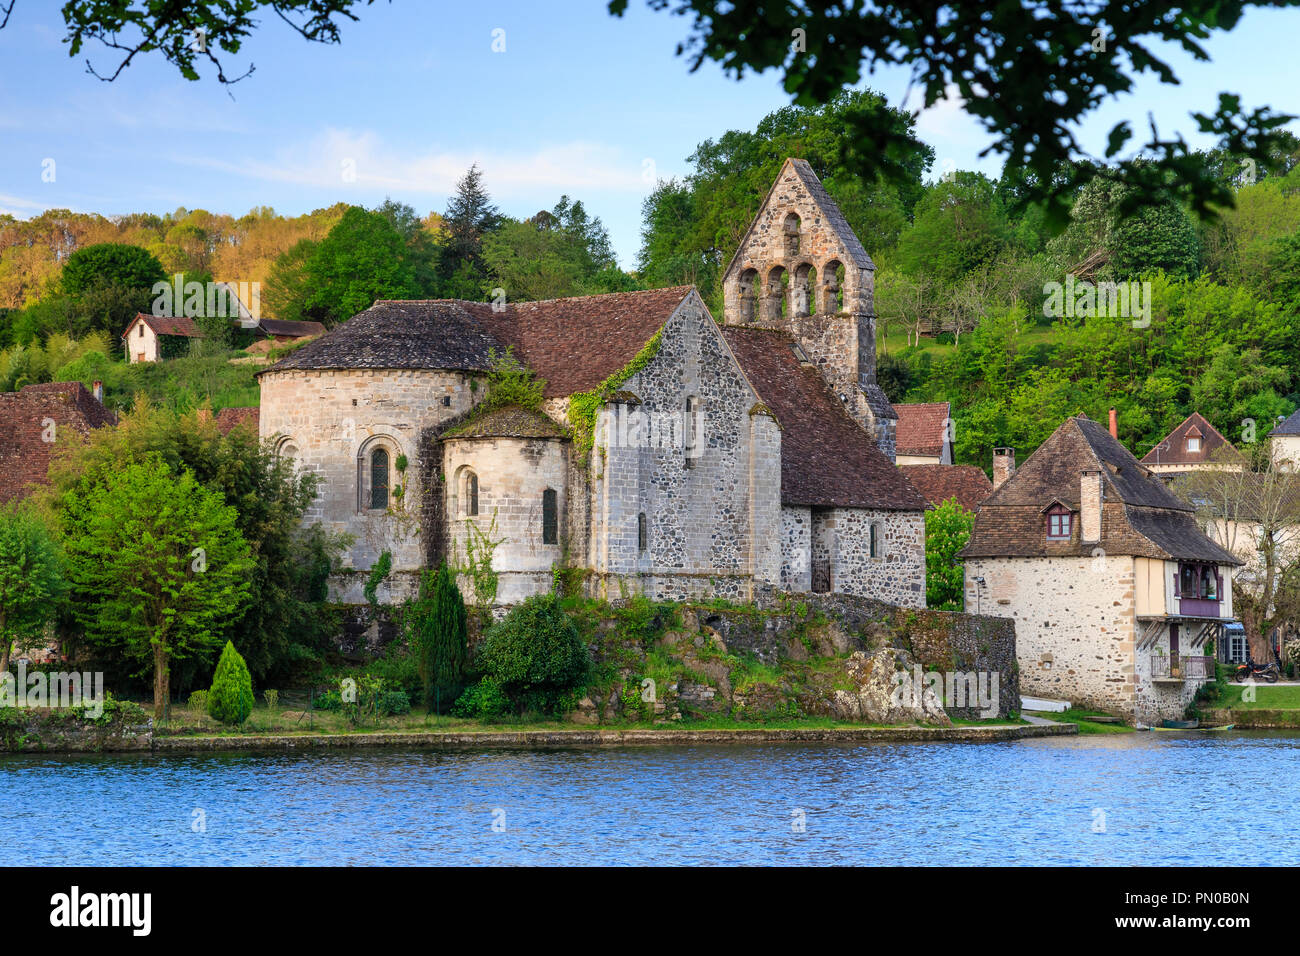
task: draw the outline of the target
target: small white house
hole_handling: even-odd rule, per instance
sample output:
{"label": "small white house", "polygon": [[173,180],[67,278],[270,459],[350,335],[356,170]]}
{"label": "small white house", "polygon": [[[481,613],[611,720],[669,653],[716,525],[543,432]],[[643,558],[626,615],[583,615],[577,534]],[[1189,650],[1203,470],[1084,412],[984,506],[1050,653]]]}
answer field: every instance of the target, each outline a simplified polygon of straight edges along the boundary
{"label": "small white house", "polygon": [[202,333],[192,318],[182,317],[156,316],[139,312],[122,336],[127,361],[133,364],[139,362],[153,362],[172,357],[182,351],[188,340],[202,337]]}

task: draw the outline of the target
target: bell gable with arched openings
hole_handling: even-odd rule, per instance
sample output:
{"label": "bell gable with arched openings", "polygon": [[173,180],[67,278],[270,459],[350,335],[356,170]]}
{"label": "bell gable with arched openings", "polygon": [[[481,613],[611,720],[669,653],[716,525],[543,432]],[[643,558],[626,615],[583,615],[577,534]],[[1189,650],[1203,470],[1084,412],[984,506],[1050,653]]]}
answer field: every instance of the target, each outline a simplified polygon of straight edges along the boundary
{"label": "bell gable with arched openings", "polygon": [[781,331],[792,337],[818,366],[852,415],[872,432],[880,449],[893,458],[895,412],[875,380],[874,264],[806,160],[788,159],[724,274],[724,324],[760,327]]}

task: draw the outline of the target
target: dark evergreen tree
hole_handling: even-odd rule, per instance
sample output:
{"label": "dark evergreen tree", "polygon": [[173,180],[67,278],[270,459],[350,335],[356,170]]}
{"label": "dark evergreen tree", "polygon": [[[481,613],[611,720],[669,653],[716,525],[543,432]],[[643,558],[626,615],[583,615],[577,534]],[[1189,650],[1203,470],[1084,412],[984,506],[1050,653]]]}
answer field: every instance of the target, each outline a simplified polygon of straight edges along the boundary
{"label": "dark evergreen tree", "polygon": [[436,571],[426,570],[423,574],[418,598],[408,605],[404,617],[408,640],[416,659],[427,707],[449,708],[462,691],[467,651],[467,610],[452,573],[444,562]]}
{"label": "dark evergreen tree", "polygon": [[486,274],[482,259],[482,243],[484,235],[498,228],[501,216],[482,183],[481,173],[475,163],[457,184],[455,194],[450,198],[446,212],[443,217],[443,226],[446,234],[441,247],[440,277],[444,284],[443,295],[478,299],[483,278]]}

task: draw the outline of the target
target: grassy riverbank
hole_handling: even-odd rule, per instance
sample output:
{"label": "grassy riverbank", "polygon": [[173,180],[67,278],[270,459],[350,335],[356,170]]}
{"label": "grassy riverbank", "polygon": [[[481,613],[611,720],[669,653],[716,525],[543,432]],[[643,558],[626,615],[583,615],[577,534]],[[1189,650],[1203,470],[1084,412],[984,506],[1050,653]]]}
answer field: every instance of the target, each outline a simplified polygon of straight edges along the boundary
{"label": "grassy riverbank", "polygon": [[1043,712],[1034,714],[1060,723],[1068,723],[1077,725],[1079,735],[1130,733],[1135,729],[1121,723],[1101,722],[1091,719],[1098,717],[1108,717],[1103,712],[1086,710],[1077,708],[1071,708],[1062,712]]}
{"label": "grassy riverbank", "polygon": [[[237,728],[223,726],[205,714],[192,712],[188,707],[174,706],[168,719],[159,724],[154,733],[158,737],[346,735],[432,733],[474,733],[565,732],[585,729],[569,720],[535,717],[501,718],[490,722],[430,713],[417,707],[411,713],[353,724],[342,713],[267,707],[263,704],[255,707],[247,722]],[[703,731],[780,731],[924,728],[939,725],[850,722],[826,717],[787,718],[763,721],[739,720],[722,715],[667,722],[621,720],[598,729],[615,732],[630,731],[673,733]],[[953,727],[1007,727],[1028,726],[1028,722],[1018,717],[987,720],[952,720]]]}

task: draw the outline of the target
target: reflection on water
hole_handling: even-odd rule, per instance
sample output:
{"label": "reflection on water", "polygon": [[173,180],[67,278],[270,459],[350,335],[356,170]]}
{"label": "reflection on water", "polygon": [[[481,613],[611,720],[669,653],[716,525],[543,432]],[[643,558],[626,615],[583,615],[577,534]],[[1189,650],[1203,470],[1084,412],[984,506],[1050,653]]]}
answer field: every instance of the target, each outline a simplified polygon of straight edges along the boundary
{"label": "reflection on water", "polygon": [[[0,850],[0,865],[291,864],[1031,864],[1297,864],[1300,856],[1294,834],[1300,819],[1291,786],[1300,756],[1300,736],[1268,732],[1207,734],[1147,733],[980,744],[787,745],[471,752],[359,750],[355,752],[146,756],[0,756],[0,818],[10,823]],[[1252,850],[1223,838],[1249,826]]]}

